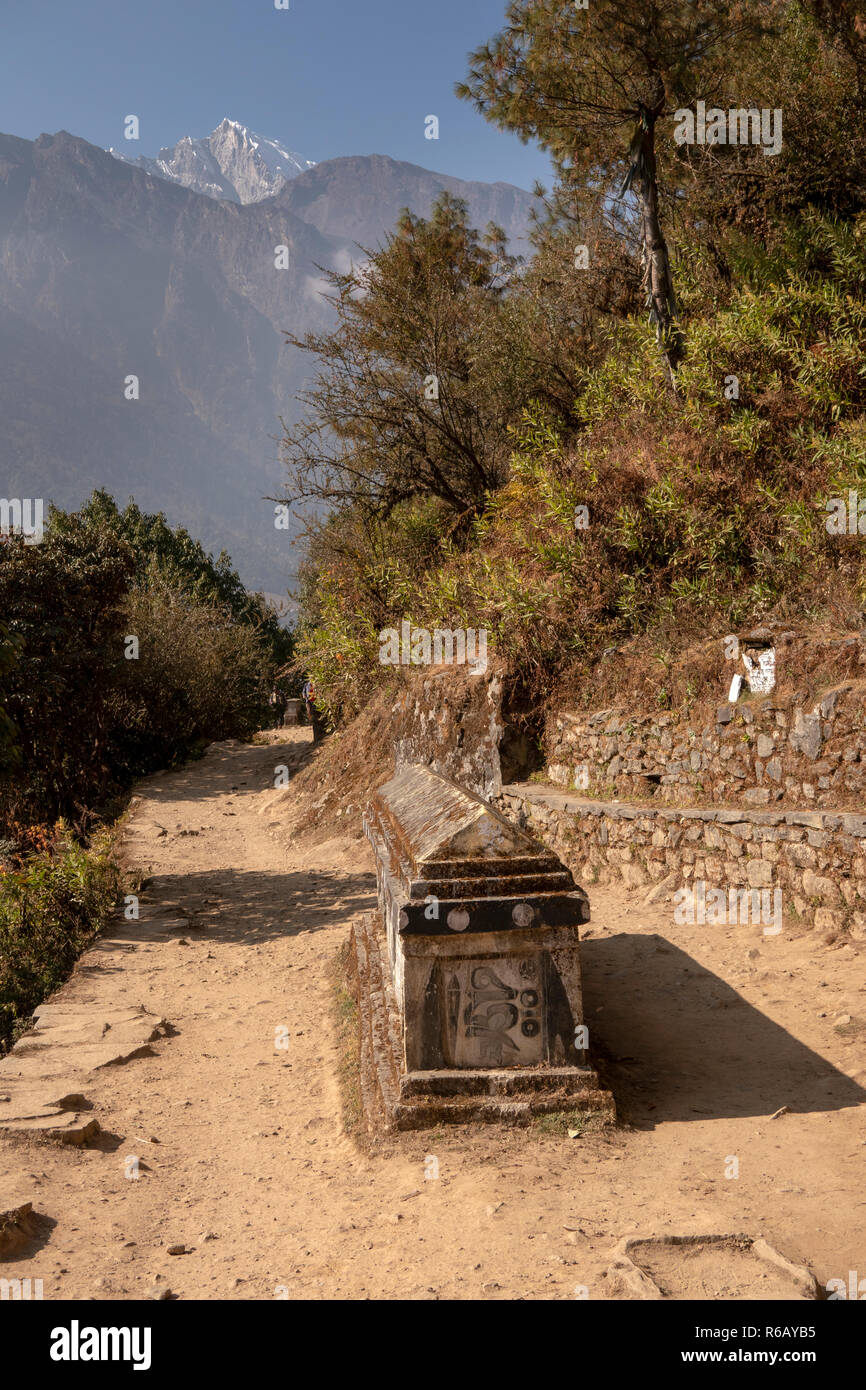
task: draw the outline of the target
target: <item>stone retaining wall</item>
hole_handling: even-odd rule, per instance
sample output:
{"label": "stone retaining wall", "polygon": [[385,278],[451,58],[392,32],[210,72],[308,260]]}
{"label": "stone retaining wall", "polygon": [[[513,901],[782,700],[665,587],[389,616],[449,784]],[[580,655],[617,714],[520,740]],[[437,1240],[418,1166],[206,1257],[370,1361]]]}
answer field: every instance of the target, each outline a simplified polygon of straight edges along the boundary
{"label": "stone retaining wall", "polygon": [[559,855],[590,894],[593,882],[623,881],[646,901],[660,901],[700,881],[717,889],[781,889],[783,914],[801,921],[866,939],[866,815],[806,810],[680,809],[589,800],[529,783],[504,786],[499,808],[545,840]]}
{"label": "stone retaining wall", "polygon": [[866,710],[862,683],[850,682],[828,691],[810,710],[804,707],[802,695],[751,697],[736,704],[722,704],[705,715],[669,713],[640,714],[612,708],[586,715],[561,712],[551,723],[547,740],[548,781],[606,798],[651,798],[667,804],[723,803],[753,807],[806,805],[858,811],[866,802]]}

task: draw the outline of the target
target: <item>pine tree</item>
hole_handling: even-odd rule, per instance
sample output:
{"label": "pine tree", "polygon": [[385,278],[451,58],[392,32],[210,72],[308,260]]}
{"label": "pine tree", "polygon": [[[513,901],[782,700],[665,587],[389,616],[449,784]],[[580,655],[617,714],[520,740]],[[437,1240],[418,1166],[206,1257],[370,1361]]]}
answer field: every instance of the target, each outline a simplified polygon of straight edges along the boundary
{"label": "pine tree", "polygon": [[660,216],[657,135],[659,123],[701,96],[708,100],[732,62],[736,46],[765,32],[774,7],[757,0],[747,6],[720,0],[590,0],[583,6],[571,0],[513,0],[506,11],[506,28],[470,56],[470,77],[456,88],[458,95],[472,101],[488,119],[528,140],[534,137],[551,154],[560,177],[580,180],[595,190],[601,201],[632,191],[637,202],[642,273],[646,304],[669,368],[670,381],[683,352],[669,251]]}

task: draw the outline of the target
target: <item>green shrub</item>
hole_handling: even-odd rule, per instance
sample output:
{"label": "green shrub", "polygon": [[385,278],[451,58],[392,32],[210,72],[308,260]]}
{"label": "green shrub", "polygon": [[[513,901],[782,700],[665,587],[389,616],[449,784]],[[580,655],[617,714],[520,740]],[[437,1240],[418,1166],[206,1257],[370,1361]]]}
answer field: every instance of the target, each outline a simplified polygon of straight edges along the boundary
{"label": "green shrub", "polygon": [[0,1053],[13,1044],[36,1007],[67,978],[78,956],[108,920],[119,894],[119,873],[105,841],[89,851],[67,841],[58,848],[29,858],[20,870],[0,870]]}
{"label": "green shrub", "polygon": [[143,581],[120,604],[121,630],[138,638],[138,658],[124,662],[107,702],[110,736],[110,760],[115,777],[123,782],[153,768],[169,764],[188,755],[199,742],[230,737],[248,737],[265,722],[273,672],[264,643],[253,627],[235,621],[221,606],[178,591],[155,564]]}
{"label": "green shrub", "polygon": [[[99,493],[86,509],[69,515],[52,509],[42,543],[34,546],[12,537],[0,548],[0,800],[0,833],[14,822],[52,824],[60,816],[80,824],[135,777],[183,757],[201,740],[246,736],[264,723],[275,664],[290,648],[274,635],[274,621],[254,595],[246,595],[224,558],[215,564],[183,533],[173,533],[160,518],[105,511],[111,501]],[[130,636],[138,638],[138,657],[127,659]]]}

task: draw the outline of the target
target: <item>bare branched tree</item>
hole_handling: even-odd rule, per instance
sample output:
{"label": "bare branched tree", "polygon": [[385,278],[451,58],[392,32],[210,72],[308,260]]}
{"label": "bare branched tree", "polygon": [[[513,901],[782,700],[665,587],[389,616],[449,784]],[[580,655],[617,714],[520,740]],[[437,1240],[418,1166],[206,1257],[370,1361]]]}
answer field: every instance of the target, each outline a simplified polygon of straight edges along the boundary
{"label": "bare branched tree", "polygon": [[355,505],[368,514],[387,515],[398,504],[418,496],[435,496],[457,513],[474,513],[488,492],[504,480],[511,445],[506,427],[521,404],[512,358],[498,350],[505,291],[518,263],[507,254],[504,233],[492,225],[483,237],[468,225],[466,205],[444,193],[427,221],[404,211],[395,234],[347,273],[326,272],[337,317],[335,331],[286,340],[320,359],[314,385],[300,397],[307,411],[301,425],[284,429],[282,450],[289,481],[288,503],[310,498],[333,505]]}

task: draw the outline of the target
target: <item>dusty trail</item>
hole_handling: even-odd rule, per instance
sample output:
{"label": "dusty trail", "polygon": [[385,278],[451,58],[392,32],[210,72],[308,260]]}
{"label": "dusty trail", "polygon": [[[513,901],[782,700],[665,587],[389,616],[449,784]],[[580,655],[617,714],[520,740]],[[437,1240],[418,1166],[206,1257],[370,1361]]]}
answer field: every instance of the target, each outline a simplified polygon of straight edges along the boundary
{"label": "dusty trail", "polygon": [[[130,923],[122,962],[75,974],[60,996],[138,1004],[167,1019],[175,1030],[146,1056],[95,1072],[89,1091],[105,1134],[93,1147],[70,1148],[0,1135],[0,1198],[26,1198],[57,1224],[15,1260],[0,1264],[0,1277],[43,1278],[45,1298],[144,1298],[157,1280],[183,1298],[454,1298],[572,1298],[578,1284],[603,1299],[608,1251],[627,1233],[733,1231],[765,1236],[790,1258],[807,1263],[821,1281],[866,1268],[865,1126],[859,1083],[866,1082],[863,957],[855,946],[824,947],[813,933],[768,941],[752,928],[677,928],[663,908],[639,908],[625,891],[592,889],[593,920],[583,955],[589,1019],[628,1127],[578,1139],[491,1128],[400,1136],[367,1153],[342,1133],[332,964],[353,916],[373,903],[374,885],[366,845],[349,837],[304,852],[283,838],[287,792],[274,792],[274,766],[306,758],[308,730],[285,732],[285,747],[215,744],[202,761],[141,783],[126,835],[126,857],[153,875],[141,903],[190,919],[189,929],[148,934]],[[425,1179],[425,1157],[437,1159],[439,1178]],[[724,1176],[730,1155],[739,1157],[739,1178]],[[138,1179],[127,1176],[130,1155],[141,1159]],[[281,1028],[289,1049],[274,1048]],[[768,1118],[783,1104],[794,1113]]]}

